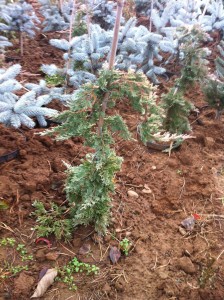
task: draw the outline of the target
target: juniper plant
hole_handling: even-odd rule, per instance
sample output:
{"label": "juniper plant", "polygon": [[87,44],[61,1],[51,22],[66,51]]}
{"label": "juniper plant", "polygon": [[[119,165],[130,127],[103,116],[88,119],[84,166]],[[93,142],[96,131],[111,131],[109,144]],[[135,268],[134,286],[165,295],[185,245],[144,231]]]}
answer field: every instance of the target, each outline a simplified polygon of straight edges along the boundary
{"label": "juniper plant", "polygon": [[63,112],[56,118],[63,124],[47,131],[47,134],[56,134],[59,140],[77,136],[85,137],[85,144],[94,148],[95,152],[86,156],[81,165],[75,167],[68,165],[65,189],[71,208],[71,216],[74,226],[81,224],[87,225],[92,222],[99,233],[105,232],[109,220],[111,201],[110,195],[114,190],[114,179],[117,171],[121,168],[122,158],[117,156],[112,148],[114,141],[114,137],[118,134],[121,138],[128,139],[132,137],[126,124],[119,114],[114,115],[108,114],[108,108],[114,108],[119,100],[128,99],[135,109],[145,116],[145,122],[149,122],[147,118],[151,116],[152,110],[156,106],[153,97],[149,97],[153,92],[152,85],[148,82],[146,77],[141,73],[137,74],[120,72],[113,69],[118,38],[119,24],[119,16],[121,13],[123,2],[118,2],[118,18],[115,24],[114,37],[111,49],[109,65],[109,69],[102,70],[98,78],[95,83],[89,83],[84,85],[76,91],[73,98],[69,103],[69,110]]}
{"label": "juniper plant", "polygon": [[216,70],[216,74],[207,76],[202,82],[201,86],[207,101],[212,108],[213,106],[216,110],[216,118],[220,117],[223,111],[224,107],[224,81],[223,83],[224,77],[224,49],[223,51],[224,45],[224,41],[221,41],[219,45],[218,44],[218,48],[220,55],[216,58],[215,62]]}
{"label": "juniper plant", "polygon": [[170,91],[162,97],[162,105],[165,110],[166,114],[164,121],[164,125],[165,129],[171,133],[181,134],[185,132],[190,130],[190,125],[188,120],[188,116],[190,112],[194,106],[190,102],[185,99],[184,94],[188,88],[193,87],[196,81],[200,81],[205,75],[207,70],[206,66],[207,62],[205,58],[206,56],[206,51],[200,47],[200,43],[203,37],[202,31],[197,27],[193,27],[184,29],[185,33],[183,35],[182,44],[181,48],[183,52],[183,67],[181,71],[181,77],[175,81],[175,87],[170,89]]}

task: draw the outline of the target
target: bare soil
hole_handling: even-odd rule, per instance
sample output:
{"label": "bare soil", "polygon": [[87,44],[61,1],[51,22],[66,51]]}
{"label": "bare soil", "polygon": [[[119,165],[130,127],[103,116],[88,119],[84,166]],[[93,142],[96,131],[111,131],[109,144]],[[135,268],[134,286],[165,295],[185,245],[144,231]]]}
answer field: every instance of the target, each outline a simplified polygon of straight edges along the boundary
{"label": "bare soil", "polygon": [[[119,109],[132,131],[135,141],[119,141],[115,146],[117,153],[124,158],[122,169],[116,176],[116,191],[112,198],[112,210],[111,223],[106,236],[99,238],[91,227],[82,227],[75,229],[71,243],[57,242],[53,236],[48,238],[52,244],[50,250],[45,244],[35,243],[36,236],[32,229],[35,225],[35,218],[30,214],[34,211],[32,204],[35,199],[41,200],[48,209],[52,201],[60,205],[66,202],[64,183],[66,177],[64,161],[74,165],[79,165],[82,159],[91,149],[84,147],[80,139],[57,142],[49,137],[37,135],[45,129],[36,128],[31,130],[22,127],[23,136],[13,129],[0,126],[0,156],[18,148],[19,154],[15,159],[0,164],[0,200],[6,201],[10,207],[6,210],[0,210],[0,237],[14,237],[18,243],[25,243],[29,253],[34,255],[34,259],[29,262],[29,268],[12,277],[0,280],[0,299],[21,300],[30,298],[37,284],[40,271],[45,267],[55,267],[65,265],[72,257],[77,256],[80,261],[96,264],[101,270],[97,276],[75,275],[74,280],[77,286],[77,291],[70,291],[66,285],[56,281],[42,299],[48,300],[53,299],[64,300],[69,299],[94,300],[98,299],[139,300],[163,300],[167,299],[186,300],[224,300],[224,265],[223,261],[224,239],[223,234],[224,218],[223,207],[224,183],[224,158],[223,154],[224,140],[224,119],[215,120],[215,110],[202,107],[206,104],[198,86],[186,95],[200,109],[197,114],[193,112],[190,117],[194,138],[185,141],[179,149],[171,152],[171,156],[162,152],[151,152],[138,140],[136,126],[139,116],[124,102],[119,104]],[[7,57],[17,57],[17,61],[22,64],[23,74],[20,79],[26,82],[37,82],[43,76],[39,70],[41,64],[53,63],[62,64],[61,52],[50,46],[48,42],[53,34],[43,35],[39,33],[34,40],[26,40],[24,58],[20,58],[18,52],[18,40],[7,53]],[[125,236],[133,243],[129,255],[123,256],[115,266],[109,260],[109,251],[112,246],[117,246]],[[0,273],[5,264],[24,265],[15,249],[1,246],[0,251]],[[193,214],[199,215],[193,230],[184,232],[180,222]],[[174,76],[167,82],[162,82],[158,88],[160,94],[172,85]],[[85,243],[91,246],[90,254],[82,255],[78,251]],[[128,197],[128,190],[136,191],[138,198]],[[211,67],[213,67],[213,57],[211,57]],[[53,106],[60,107],[56,101]],[[7,63],[8,67],[15,61]]]}

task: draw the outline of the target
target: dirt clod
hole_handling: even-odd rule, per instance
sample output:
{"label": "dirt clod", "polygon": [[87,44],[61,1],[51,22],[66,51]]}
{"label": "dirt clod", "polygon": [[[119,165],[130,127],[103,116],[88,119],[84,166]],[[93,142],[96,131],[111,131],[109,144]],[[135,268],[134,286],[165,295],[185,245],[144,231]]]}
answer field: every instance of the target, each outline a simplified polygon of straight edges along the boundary
{"label": "dirt clod", "polygon": [[26,294],[30,292],[33,287],[35,280],[33,276],[28,275],[24,272],[21,272],[19,275],[19,277],[15,279],[14,284],[15,289],[17,294]]}
{"label": "dirt clod", "polygon": [[189,257],[183,256],[185,257],[183,257],[179,259],[178,264],[179,268],[185,272],[185,273],[190,274],[194,274],[196,272],[196,268]]}

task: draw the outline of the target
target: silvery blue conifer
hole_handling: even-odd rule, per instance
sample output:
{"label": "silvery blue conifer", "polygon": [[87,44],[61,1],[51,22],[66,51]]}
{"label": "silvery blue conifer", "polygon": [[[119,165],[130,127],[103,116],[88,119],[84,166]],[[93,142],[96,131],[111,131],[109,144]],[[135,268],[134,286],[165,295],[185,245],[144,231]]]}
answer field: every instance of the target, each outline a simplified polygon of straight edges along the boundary
{"label": "silvery blue conifer", "polygon": [[62,7],[60,8],[49,0],[39,0],[39,1],[41,5],[40,11],[43,16],[44,16],[45,20],[44,20],[42,25],[44,26],[43,29],[44,32],[57,31],[65,30],[69,28],[70,20],[70,18],[72,10],[73,1],[69,0],[70,1],[63,1]]}
{"label": "silvery blue conifer", "polygon": [[[104,0],[88,0],[92,22],[96,24],[99,24],[103,29],[108,30],[113,29],[115,23],[116,15],[116,8],[117,4],[112,1]],[[122,18],[121,23],[124,23],[124,18]]]}
{"label": "silvery blue conifer", "polygon": [[35,125],[35,122],[30,118],[35,116],[41,126],[46,126],[47,124],[44,116],[54,116],[57,112],[56,110],[41,106],[48,104],[52,100],[49,95],[42,95],[38,96],[35,91],[30,91],[26,93],[20,97],[13,92],[20,90],[23,86],[14,78],[19,74],[21,70],[21,66],[17,64],[10,67],[6,70],[4,69],[0,69],[0,123],[3,123],[8,126],[12,126],[18,129],[22,124],[32,129]]}
{"label": "silvery blue conifer", "polygon": [[38,29],[35,23],[40,23],[40,22],[35,13],[32,6],[25,1],[23,0],[19,0],[21,1],[9,4],[8,4],[3,7],[2,6],[1,15],[2,23],[0,23],[0,30],[5,31],[16,31],[26,33],[30,38],[34,37],[35,33],[36,32],[34,31]]}

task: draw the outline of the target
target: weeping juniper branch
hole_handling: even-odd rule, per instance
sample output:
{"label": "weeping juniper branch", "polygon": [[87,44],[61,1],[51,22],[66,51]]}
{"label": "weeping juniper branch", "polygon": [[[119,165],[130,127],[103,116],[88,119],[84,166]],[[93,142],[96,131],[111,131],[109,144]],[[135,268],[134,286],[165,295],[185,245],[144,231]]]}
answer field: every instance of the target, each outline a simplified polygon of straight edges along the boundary
{"label": "weeping juniper branch", "polygon": [[[95,83],[89,83],[84,85],[76,91],[72,100],[68,104],[70,109],[60,114],[57,118],[62,123],[60,126],[50,129],[46,133],[56,135],[57,139],[66,139],[75,136],[85,138],[85,144],[94,148],[95,152],[86,156],[81,165],[75,167],[68,165],[65,189],[68,201],[72,209],[70,209],[73,226],[81,225],[94,224],[97,232],[104,233],[108,225],[111,202],[110,194],[114,191],[114,180],[116,172],[121,169],[122,158],[117,156],[115,152],[111,148],[117,135],[124,139],[130,139],[131,135],[126,124],[119,114],[114,115],[108,114],[108,108],[112,108],[116,106],[118,100],[120,101],[124,99],[129,100],[135,109],[145,116],[145,122],[148,122],[155,104],[150,96],[153,92],[152,86],[147,80],[146,76],[141,73],[126,73],[114,70],[113,67],[117,44],[119,27],[119,19],[115,22],[114,38],[111,49],[109,68],[101,71],[98,78]],[[118,4],[118,18],[121,17],[123,2],[122,0]]]}
{"label": "weeping juniper branch", "polygon": [[206,74],[207,70],[206,66],[207,62],[205,58],[207,53],[206,54],[206,50],[200,47],[200,42],[204,39],[204,35],[202,31],[197,25],[191,28],[185,28],[183,32],[182,45],[181,49],[183,53],[183,59],[182,61],[184,66],[181,71],[181,77],[175,81],[175,88],[170,89],[169,93],[163,95],[162,100],[162,105],[165,110],[166,114],[164,121],[164,125],[165,129],[171,133],[181,134],[185,132],[190,130],[190,125],[188,120],[188,116],[190,112],[194,106],[190,102],[185,99],[184,94],[187,90],[189,88],[193,87],[196,81],[201,81]]}
{"label": "weeping juniper branch", "polygon": [[218,48],[220,54],[215,60],[216,71],[216,75],[210,75],[206,77],[205,78],[202,82],[201,87],[202,85],[202,90],[206,98],[206,100],[209,104],[210,106],[215,108],[216,110],[216,118],[220,118],[221,115],[224,109],[224,81],[223,83],[224,77],[224,41],[221,41],[217,48]]}
{"label": "weeping juniper branch", "polygon": [[[141,126],[143,132],[142,136],[148,138],[148,133],[146,132],[150,126],[150,121],[154,129],[153,133],[157,132],[154,120],[157,119],[157,125],[161,127],[161,121],[159,125],[159,117],[152,119],[156,114],[156,104],[150,95],[155,91],[144,74],[125,73],[113,70],[105,70],[101,72],[99,77],[95,84],[91,83],[85,85],[76,92],[74,98],[69,103],[69,110],[63,112],[56,118],[63,124],[47,131],[48,134],[57,135],[57,139],[61,140],[76,136],[85,138],[85,144],[94,148],[96,153],[87,155],[80,166],[75,167],[69,166],[67,172],[68,175],[65,187],[67,198],[71,206],[71,216],[74,225],[94,223],[95,227],[98,232],[104,232],[108,224],[111,199],[110,194],[114,189],[114,180],[115,174],[121,167],[122,158],[118,157],[113,150],[110,149],[114,142],[114,138],[118,135],[124,139],[130,139],[131,135],[126,124],[119,114],[113,115],[108,115],[106,109],[104,113],[100,133],[99,132],[99,120],[102,115],[102,104],[105,99],[105,94],[109,94],[107,105],[110,109],[116,106],[117,101],[124,99],[129,100],[131,105],[144,116],[145,121]],[[147,122],[147,126],[142,125]]]}

